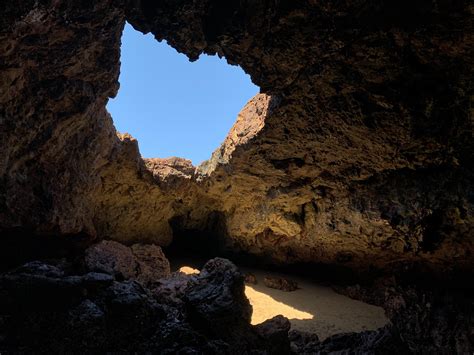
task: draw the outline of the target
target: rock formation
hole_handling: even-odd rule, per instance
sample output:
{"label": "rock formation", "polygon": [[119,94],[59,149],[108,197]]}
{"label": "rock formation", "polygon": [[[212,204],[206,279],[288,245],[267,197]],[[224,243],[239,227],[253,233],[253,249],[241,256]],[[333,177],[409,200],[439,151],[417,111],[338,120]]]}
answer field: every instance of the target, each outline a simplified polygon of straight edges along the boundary
{"label": "rock formation", "polygon": [[114,275],[120,278],[135,280],[151,289],[162,278],[170,276],[170,264],[168,260],[164,255],[160,247],[155,245],[135,244],[129,248],[119,243],[111,241],[103,241],[93,246],[92,246],[85,251],[85,263],[86,267],[89,271],[102,272]]}
{"label": "rock formation", "polygon": [[296,281],[290,280],[285,278],[275,277],[266,276],[265,278],[264,276],[264,283],[267,287],[281,290],[286,292],[290,292],[294,291],[298,289],[298,285]]}
{"label": "rock formation", "polygon": [[[252,351],[263,354],[269,347],[269,336],[281,328],[268,326],[263,335],[259,328],[251,326],[249,320],[251,307],[244,295],[243,277],[227,259],[212,259],[205,265],[200,275],[192,279],[189,283],[185,298],[181,295],[181,304],[168,304],[161,302],[161,298],[135,281],[127,280],[119,281],[110,274],[91,272],[83,274],[76,274],[73,267],[64,263],[56,265],[35,262],[29,263],[0,277],[0,351],[9,353],[19,351],[30,353],[65,353],[74,350],[82,352],[150,352],[163,354],[186,353],[234,354]],[[287,338],[288,327],[283,329],[283,339]],[[34,298],[29,294],[33,289],[36,293]],[[225,322],[225,326],[218,326],[219,322]],[[208,297],[217,293],[220,297]]]}
{"label": "rock formation", "polygon": [[[128,244],[145,243],[167,246],[178,236],[196,237],[201,246],[242,253],[281,264],[306,263],[341,267],[358,272],[435,275],[454,279],[465,288],[474,268],[474,149],[472,107],[473,9],[468,1],[351,1],[330,3],[312,0],[255,2],[206,0],[192,1],[99,0],[94,2],[55,0],[26,0],[21,2],[5,1],[0,5],[0,234],[2,270],[40,256],[77,254],[95,239],[110,239]],[[152,33],[195,61],[202,53],[219,55],[242,67],[262,90],[242,111],[223,145],[202,166],[195,168],[185,159],[141,159],[136,141],[129,135],[116,132],[105,105],[118,91],[120,36],[126,20],[142,33]],[[53,271],[55,282],[40,280],[61,290],[89,283],[89,276],[65,281]],[[79,305],[94,317],[104,310],[85,301]],[[135,288],[133,283],[106,287]],[[140,294],[144,304],[153,304]]]}
{"label": "rock formation", "polygon": [[[208,0],[197,3],[188,2],[152,4],[144,1],[106,2],[76,5],[63,1],[24,2],[20,7],[9,3],[2,5],[1,26],[1,94],[0,229],[44,235],[83,235],[129,242],[143,241],[167,245],[172,241],[174,229],[220,235],[224,246],[286,263],[300,261],[344,265],[355,269],[401,268],[418,263],[438,271],[472,268],[473,236],[472,170],[473,146],[469,79],[472,75],[472,18],[467,2],[425,2],[421,5],[395,5],[390,2],[348,2],[331,7],[312,1],[300,3],[242,4],[237,1],[224,5]],[[141,32],[151,32],[194,60],[202,53],[222,55],[232,64],[240,64],[265,93],[256,96],[242,111],[222,147],[206,163],[196,169],[183,159],[141,159],[136,142],[130,135],[117,134],[104,105],[118,90],[120,36],[125,19]]]}

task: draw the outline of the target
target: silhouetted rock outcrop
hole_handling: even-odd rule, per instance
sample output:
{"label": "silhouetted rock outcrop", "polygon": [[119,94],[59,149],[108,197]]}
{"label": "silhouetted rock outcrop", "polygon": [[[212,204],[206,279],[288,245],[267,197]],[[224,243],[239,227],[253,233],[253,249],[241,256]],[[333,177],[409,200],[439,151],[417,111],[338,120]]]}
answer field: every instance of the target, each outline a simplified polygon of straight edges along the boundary
{"label": "silhouetted rock outcrop", "polygon": [[[166,354],[179,352],[192,353],[238,354],[253,351],[264,353],[272,346],[268,339],[270,331],[262,335],[261,327],[257,329],[250,325],[251,307],[244,293],[243,277],[232,263],[224,259],[213,259],[208,262],[199,276],[185,275],[190,280],[186,292],[175,295],[182,300],[181,306],[177,304],[163,303],[159,293],[154,292],[135,281],[129,280],[119,281],[109,274],[91,272],[79,275],[71,270],[72,266],[65,263],[54,265],[41,262],[32,262],[10,272],[0,275],[0,351],[9,353],[19,350],[30,353],[99,352],[153,352]],[[285,326],[277,332],[281,338],[287,338],[289,326]]]}

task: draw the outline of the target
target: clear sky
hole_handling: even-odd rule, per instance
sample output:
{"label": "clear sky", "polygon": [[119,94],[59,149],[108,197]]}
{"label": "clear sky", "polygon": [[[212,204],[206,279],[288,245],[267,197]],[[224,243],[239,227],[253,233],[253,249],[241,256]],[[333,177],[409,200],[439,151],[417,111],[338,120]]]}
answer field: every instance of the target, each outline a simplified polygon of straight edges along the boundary
{"label": "clear sky", "polygon": [[225,138],[236,119],[238,113],[243,107],[259,90],[240,67],[228,65],[226,61],[215,56],[202,55],[198,61],[191,63],[185,55],[179,53],[164,42],[157,42],[151,34],[144,35],[127,24],[122,39],[120,89],[116,98],[110,100],[107,107],[113,118],[117,130],[123,133],[127,132],[138,139],[141,154],[144,158],[177,156],[189,159],[196,165],[209,158],[211,154]]}

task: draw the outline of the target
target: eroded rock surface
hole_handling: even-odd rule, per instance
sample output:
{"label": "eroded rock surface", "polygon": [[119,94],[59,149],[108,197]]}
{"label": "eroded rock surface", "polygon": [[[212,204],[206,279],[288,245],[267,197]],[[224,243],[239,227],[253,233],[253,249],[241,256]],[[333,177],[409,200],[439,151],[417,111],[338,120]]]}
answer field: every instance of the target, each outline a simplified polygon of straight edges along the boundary
{"label": "eroded rock surface", "polygon": [[[142,242],[166,246],[178,235],[218,236],[207,240],[222,249],[252,254],[279,263],[305,262],[343,267],[353,271],[409,274],[414,270],[454,277],[466,288],[474,267],[474,147],[472,113],[472,7],[468,1],[348,1],[329,4],[312,0],[259,2],[204,0],[163,1],[107,0],[88,2],[29,0],[20,2],[5,1],[0,4],[0,237],[0,243],[9,244],[12,238],[48,236],[65,241],[111,239],[129,244]],[[128,134],[117,133],[104,106],[118,91],[120,35],[126,20],[143,33],[150,32],[194,60],[204,53],[224,56],[230,64],[239,64],[262,90],[242,111],[226,140],[207,163],[195,169],[185,159],[141,159],[136,141]],[[153,318],[155,304],[132,283],[115,283],[107,287],[120,306]],[[59,290],[58,295],[89,288],[88,279],[100,276],[35,276],[17,271],[12,277]],[[401,313],[400,326],[420,328],[427,324],[458,324],[440,304],[431,305],[420,321],[411,318],[411,312]],[[87,313],[88,321],[101,318],[103,295],[83,302],[71,314]],[[42,337],[33,315],[23,314],[32,330],[31,346]],[[172,332],[159,335],[159,344],[172,344],[183,325],[178,325]],[[450,349],[463,349],[464,335],[453,335],[448,341]],[[111,333],[97,343],[117,339],[116,350],[122,346],[118,334]],[[423,335],[427,344],[439,335],[438,331]],[[200,337],[189,335],[190,344],[202,344]],[[417,340],[407,338],[410,349],[417,349]],[[414,288],[413,299],[422,297],[421,290]],[[50,349],[60,349],[61,344],[49,344]],[[11,248],[1,248],[2,253],[11,253]],[[49,315],[64,317],[64,312]]]}
{"label": "eroded rock surface", "polygon": [[[249,322],[250,305],[245,297],[243,278],[232,263],[223,259],[213,259],[205,265],[200,276],[185,276],[192,279],[185,294],[176,294],[185,306],[162,302],[160,295],[134,281],[128,280],[119,281],[109,274],[91,272],[77,275],[69,266],[33,262],[0,276],[0,350],[6,353],[20,351],[31,353],[98,352],[154,352],[162,354],[183,353],[237,354],[242,353],[267,353],[270,345]],[[287,327],[280,331],[280,335],[287,338]],[[208,297],[212,294],[219,297]]]}
{"label": "eroded rock surface", "polygon": [[296,281],[290,280],[285,278],[265,276],[264,278],[264,282],[265,286],[283,291],[288,292],[294,291],[298,289],[298,285]]}
{"label": "eroded rock surface", "polygon": [[135,244],[129,247],[114,241],[101,241],[101,242],[88,248],[85,252],[85,265],[88,270],[106,273],[119,278],[135,280],[151,288],[161,279],[170,275],[170,264],[159,246],[148,244]]}
{"label": "eroded rock surface", "polygon": [[[148,3],[132,1],[114,2],[105,0],[85,5],[60,1],[24,2],[21,7],[8,3],[2,4],[1,39],[1,153],[0,229],[23,228],[39,234],[81,234],[130,242],[142,241],[168,246],[173,236],[172,221],[179,220],[178,228],[222,235],[225,246],[285,263],[300,261],[343,265],[353,269],[398,268],[420,263],[436,271],[472,270],[473,236],[473,147],[471,114],[469,109],[472,37],[472,9],[463,1],[392,6],[390,2],[347,2],[329,7],[314,1],[265,4],[233,2],[224,6],[217,1]],[[105,107],[108,97],[115,96],[118,86],[120,33],[126,18],[136,29],[154,34],[194,60],[202,53],[224,55],[231,64],[239,64],[263,90],[242,111],[224,143],[207,163],[195,170],[187,160],[177,158],[141,160],[136,141],[128,134],[117,135]]]}
{"label": "eroded rock surface", "polygon": [[359,300],[381,306],[385,309],[387,315],[391,320],[393,327],[390,331],[396,330],[398,336],[402,339],[403,347],[413,353],[455,353],[460,354],[469,353],[474,347],[474,340],[472,333],[474,326],[474,298],[472,288],[468,287],[463,289],[438,286],[433,287],[424,280],[419,280],[418,284],[402,282],[393,277],[376,279],[371,285],[355,285],[335,288],[337,291]]}

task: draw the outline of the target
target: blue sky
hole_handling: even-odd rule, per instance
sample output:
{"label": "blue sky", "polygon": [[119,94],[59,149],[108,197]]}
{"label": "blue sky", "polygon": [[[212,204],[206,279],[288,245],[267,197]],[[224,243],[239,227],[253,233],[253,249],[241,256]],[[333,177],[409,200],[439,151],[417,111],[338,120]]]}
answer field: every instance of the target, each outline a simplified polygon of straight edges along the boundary
{"label": "blue sky", "polygon": [[107,107],[113,118],[117,130],[123,133],[127,132],[138,139],[141,155],[146,158],[178,156],[192,160],[195,165],[209,158],[211,154],[225,138],[229,130],[235,121],[238,113],[243,107],[259,90],[240,67],[228,65],[226,61],[215,56],[202,55],[198,61],[191,63],[185,55],[179,53],[164,42],[157,42],[151,34],[144,35],[127,24],[122,39],[120,89],[116,98],[110,100]]}

